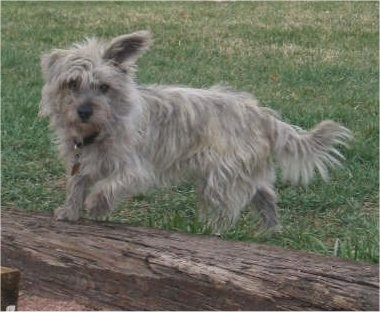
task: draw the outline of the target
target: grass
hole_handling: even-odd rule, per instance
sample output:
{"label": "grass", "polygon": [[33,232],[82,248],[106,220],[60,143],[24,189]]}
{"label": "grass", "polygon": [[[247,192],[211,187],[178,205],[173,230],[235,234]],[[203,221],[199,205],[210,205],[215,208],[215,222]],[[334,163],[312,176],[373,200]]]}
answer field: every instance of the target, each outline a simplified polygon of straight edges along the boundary
{"label": "grass", "polygon": [[[246,212],[237,226],[225,235],[225,239],[235,239],[275,245],[376,263],[379,259],[378,204],[378,141],[378,95],[379,87],[378,46],[379,6],[377,2],[254,2],[213,3],[127,2],[3,2],[1,11],[2,41],[1,56],[2,74],[1,114],[2,130],[2,207],[10,207],[33,211],[51,211],[64,201],[64,172],[51,141],[52,136],[48,130],[47,121],[36,118],[42,83],[39,66],[39,56],[54,47],[65,47],[88,36],[109,37],[139,29],[151,29],[155,38],[154,46],[139,62],[138,82],[145,84],[153,83],[180,84],[201,87],[224,82],[240,90],[254,92],[263,104],[279,111],[287,121],[308,128],[322,119],[332,119],[342,122],[354,132],[355,140],[350,149],[343,151],[347,159],[343,168],[331,171],[331,181],[327,185],[318,178],[308,188],[292,187],[278,181],[279,203],[283,234],[276,236],[255,234],[256,216]],[[209,233],[197,219],[195,191],[191,184],[185,184],[171,189],[140,196],[120,205],[110,218],[114,221],[201,234]]]}

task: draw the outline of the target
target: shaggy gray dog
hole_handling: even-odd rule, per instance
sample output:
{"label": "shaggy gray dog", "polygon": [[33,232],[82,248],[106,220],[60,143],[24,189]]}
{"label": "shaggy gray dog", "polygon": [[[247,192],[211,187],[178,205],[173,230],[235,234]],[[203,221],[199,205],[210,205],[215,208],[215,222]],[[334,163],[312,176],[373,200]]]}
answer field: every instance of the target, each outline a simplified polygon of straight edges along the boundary
{"label": "shaggy gray dog", "polygon": [[60,153],[70,174],[67,186],[67,198],[64,206],[57,208],[55,212],[56,220],[78,220],[83,205],[91,217],[97,218],[108,214],[121,194],[132,195],[142,193],[154,188],[166,187],[188,179],[197,180],[201,218],[216,231],[225,231],[237,221],[243,208],[248,206],[256,208],[261,214],[265,228],[278,229],[274,176],[273,157],[277,160],[285,179],[293,183],[307,184],[317,171],[326,180],[328,167],[339,164],[341,156],[335,146],[345,143],[352,136],[348,129],[332,121],[323,121],[308,132],[281,121],[272,110],[260,106],[252,95],[217,86],[209,89],[199,89],[174,86],[138,86],[134,81],[134,65],[138,57],[149,47],[151,41],[149,32],[142,31],[117,37],[108,43],[90,39],[67,50],[55,50],[42,57],[42,68],[45,84],[42,91],[40,114],[49,117],[51,126],[55,132]]}

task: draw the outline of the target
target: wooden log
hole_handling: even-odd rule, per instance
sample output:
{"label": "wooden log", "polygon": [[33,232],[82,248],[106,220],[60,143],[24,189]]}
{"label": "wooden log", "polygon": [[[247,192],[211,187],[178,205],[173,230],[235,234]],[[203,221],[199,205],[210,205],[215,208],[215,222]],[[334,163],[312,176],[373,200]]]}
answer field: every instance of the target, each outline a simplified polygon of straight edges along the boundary
{"label": "wooden log", "polygon": [[20,275],[20,271],[16,269],[1,266],[1,311],[11,310],[15,311],[17,309],[17,305],[19,288]]}
{"label": "wooden log", "polygon": [[126,225],[82,220],[76,223],[55,222],[50,215],[2,210],[2,263],[22,269],[24,279],[43,292],[68,296],[92,309],[125,310],[370,310],[379,311],[379,292],[378,266],[370,264],[350,261],[249,243],[225,241],[218,238],[177,233],[153,229],[131,227]]}

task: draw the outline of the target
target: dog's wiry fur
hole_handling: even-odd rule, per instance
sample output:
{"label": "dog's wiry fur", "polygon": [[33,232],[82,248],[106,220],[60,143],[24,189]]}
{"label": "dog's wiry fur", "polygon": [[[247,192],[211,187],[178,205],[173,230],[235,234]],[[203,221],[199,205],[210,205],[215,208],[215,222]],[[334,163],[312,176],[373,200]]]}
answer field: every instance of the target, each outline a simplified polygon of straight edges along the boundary
{"label": "dog's wiry fur", "polygon": [[351,136],[348,129],[332,121],[324,121],[307,132],[281,121],[274,112],[267,108],[261,107],[252,95],[217,86],[209,89],[200,89],[159,85],[140,87],[134,83],[134,64],[143,51],[147,49],[151,42],[149,32],[142,31],[118,37],[108,43],[93,39],[67,50],[55,50],[42,58],[42,68],[45,84],[43,88],[40,114],[49,117],[51,126],[55,130],[60,153],[66,164],[68,172],[72,170],[75,157],[79,157],[79,170],[68,179],[66,203],[54,212],[58,220],[78,220],[83,205],[92,217],[100,217],[110,212],[120,194],[132,195],[145,192],[150,189],[169,186],[190,178],[197,181],[201,217],[217,231],[226,230],[235,223],[244,207],[254,207],[261,213],[266,228],[278,229],[278,222],[274,184],[273,158],[277,160],[285,178],[293,183],[307,184],[317,171],[327,179],[327,167],[337,165],[342,157],[335,146],[345,143]]}

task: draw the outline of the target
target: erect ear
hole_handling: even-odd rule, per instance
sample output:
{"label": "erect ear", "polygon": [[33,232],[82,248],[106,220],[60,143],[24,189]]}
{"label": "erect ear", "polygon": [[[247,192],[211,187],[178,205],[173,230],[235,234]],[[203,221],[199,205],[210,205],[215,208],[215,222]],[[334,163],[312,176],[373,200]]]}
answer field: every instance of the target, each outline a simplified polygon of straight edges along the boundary
{"label": "erect ear", "polygon": [[47,81],[49,78],[51,71],[53,70],[54,66],[58,60],[62,58],[68,54],[68,50],[55,50],[49,54],[46,54],[42,55],[41,60],[41,68],[44,80]]}
{"label": "erect ear", "polygon": [[113,61],[117,64],[121,64],[125,62],[129,62],[131,63],[135,62],[140,55],[146,50],[148,49],[151,43],[151,34],[147,31],[140,31],[129,34],[120,36],[112,40],[109,46],[106,50],[103,56],[104,59]]}

